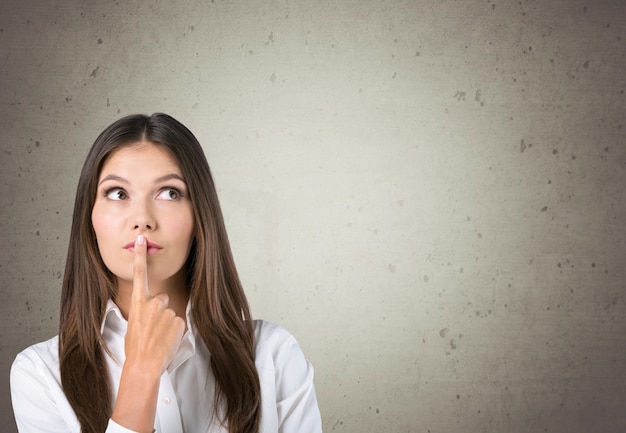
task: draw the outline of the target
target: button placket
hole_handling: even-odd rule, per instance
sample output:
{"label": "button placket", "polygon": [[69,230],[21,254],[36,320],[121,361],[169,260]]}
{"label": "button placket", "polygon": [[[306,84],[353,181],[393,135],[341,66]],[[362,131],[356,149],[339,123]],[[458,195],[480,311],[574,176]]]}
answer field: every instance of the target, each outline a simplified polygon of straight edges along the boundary
{"label": "button placket", "polygon": [[179,408],[176,402],[176,397],[169,374],[166,371],[161,377],[159,389],[159,404],[157,408],[157,423],[158,427],[157,431],[176,433],[183,433],[181,416]]}

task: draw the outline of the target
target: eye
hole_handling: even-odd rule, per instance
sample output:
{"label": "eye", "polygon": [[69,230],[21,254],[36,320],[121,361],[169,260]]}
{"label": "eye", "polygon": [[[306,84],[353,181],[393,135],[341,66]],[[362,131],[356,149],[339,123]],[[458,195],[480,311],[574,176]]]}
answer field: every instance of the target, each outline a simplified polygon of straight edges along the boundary
{"label": "eye", "polygon": [[115,187],[117,188],[108,189],[105,193],[105,195],[108,199],[116,201],[124,200],[128,197],[126,193],[123,189]]}
{"label": "eye", "polygon": [[171,187],[167,187],[167,188],[162,189],[158,196],[157,195],[157,199],[164,200],[176,200],[182,197],[182,195],[181,191],[176,188]]}

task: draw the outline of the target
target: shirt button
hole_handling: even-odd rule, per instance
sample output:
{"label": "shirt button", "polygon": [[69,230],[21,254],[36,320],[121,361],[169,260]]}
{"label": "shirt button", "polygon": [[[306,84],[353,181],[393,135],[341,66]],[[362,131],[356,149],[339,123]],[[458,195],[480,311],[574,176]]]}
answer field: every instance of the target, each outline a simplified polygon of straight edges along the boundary
{"label": "shirt button", "polygon": [[163,397],[163,402],[165,405],[169,405],[171,402],[170,398],[166,397],[164,399]]}

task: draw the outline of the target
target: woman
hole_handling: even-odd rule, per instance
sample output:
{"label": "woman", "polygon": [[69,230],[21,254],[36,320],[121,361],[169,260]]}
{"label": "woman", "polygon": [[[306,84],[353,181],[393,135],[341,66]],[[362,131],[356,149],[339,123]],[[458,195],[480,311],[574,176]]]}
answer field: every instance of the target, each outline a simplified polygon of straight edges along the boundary
{"label": "woman", "polygon": [[313,370],[294,339],[286,330],[270,323],[253,320],[234,263],[212,177],[200,144],[186,127],[166,114],[128,116],[115,122],[101,133],[89,152],[79,180],[62,291],[59,336],[32,346],[18,355],[11,369],[11,394],[19,432],[175,432],[288,433],[321,432],[321,423],[313,383]]}

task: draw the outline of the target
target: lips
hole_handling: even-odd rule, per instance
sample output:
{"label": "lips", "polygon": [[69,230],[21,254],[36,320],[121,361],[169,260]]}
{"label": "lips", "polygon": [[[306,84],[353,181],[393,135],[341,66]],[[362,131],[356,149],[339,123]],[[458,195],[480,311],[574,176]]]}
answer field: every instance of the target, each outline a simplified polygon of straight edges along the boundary
{"label": "lips", "polygon": [[[146,239],[147,243],[147,254],[150,255],[154,254],[158,252],[162,249],[162,247],[156,243]],[[134,240],[124,245],[123,249],[127,250],[132,253],[134,253],[135,249],[135,240]]]}

